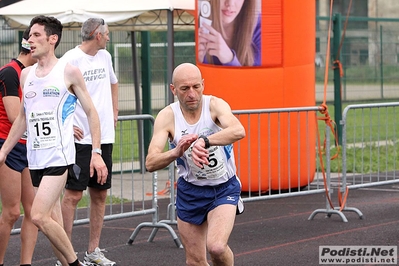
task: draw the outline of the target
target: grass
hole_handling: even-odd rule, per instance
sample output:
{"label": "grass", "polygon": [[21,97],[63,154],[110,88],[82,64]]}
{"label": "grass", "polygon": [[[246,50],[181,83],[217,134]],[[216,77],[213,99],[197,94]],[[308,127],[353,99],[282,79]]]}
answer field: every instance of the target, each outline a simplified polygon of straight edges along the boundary
{"label": "grass", "polygon": [[[399,123],[397,122],[399,117],[399,107],[380,107],[376,108],[372,108],[350,109],[347,114],[346,125],[346,172],[367,173],[386,171],[393,171],[397,169],[397,162],[399,151],[398,139],[399,129]],[[334,137],[330,133],[330,139],[332,146],[331,155],[338,153],[339,158],[331,161],[331,172],[338,172],[342,170],[342,153],[343,149],[339,146],[338,151],[334,144]],[[334,107],[329,107],[330,117],[334,118]],[[324,122],[319,122],[319,129],[324,128]],[[343,104],[343,110],[349,105]],[[324,139],[322,135],[322,144]]]}
{"label": "grass", "polygon": [[[112,203],[113,204],[119,204],[129,202],[131,202],[131,200],[119,198],[120,197],[111,196],[107,196],[106,201],[106,203],[107,205]],[[77,207],[79,208],[83,208],[89,206],[90,199],[89,195],[85,194],[84,194],[82,198],[79,202]]]}
{"label": "grass", "polygon": [[133,121],[122,121],[118,122],[115,133],[115,142],[113,152],[113,162],[121,161],[125,161],[138,160],[139,158],[138,137],[137,122],[132,120]]}

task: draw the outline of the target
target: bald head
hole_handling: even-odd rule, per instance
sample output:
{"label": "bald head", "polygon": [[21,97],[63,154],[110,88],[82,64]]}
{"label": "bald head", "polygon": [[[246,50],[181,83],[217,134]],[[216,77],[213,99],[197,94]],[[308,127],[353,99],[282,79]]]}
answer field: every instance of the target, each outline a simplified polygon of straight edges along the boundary
{"label": "bald head", "polygon": [[198,67],[193,64],[189,63],[184,63],[177,66],[174,71],[172,78],[172,84],[170,84],[170,88],[173,94],[179,99],[180,105],[182,109],[191,112],[195,112],[201,108],[202,98],[203,93],[204,89],[204,82],[200,71]]}
{"label": "bald head", "polygon": [[173,72],[172,79],[172,84],[177,85],[175,84],[180,82],[178,81],[185,80],[190,77],[195,77],[199,79],[200,80],[202,80],[202,76],[200,71],[198,67],[195,65],[191,63],[182,63],[175,68]]}

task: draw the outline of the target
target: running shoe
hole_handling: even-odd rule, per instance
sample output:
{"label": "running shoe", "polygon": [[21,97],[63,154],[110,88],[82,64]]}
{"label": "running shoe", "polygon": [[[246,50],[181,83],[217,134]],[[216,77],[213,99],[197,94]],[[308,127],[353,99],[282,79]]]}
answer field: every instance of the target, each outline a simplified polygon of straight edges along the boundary
{"label": "running shoe", "polygon": [[92,263],[93,265],[104,266],[116,266],[116,263],[106,258],[103,253],[106,250],[96,247],[93,253],[88,254],[86,251],[84,259],[85,263]]}

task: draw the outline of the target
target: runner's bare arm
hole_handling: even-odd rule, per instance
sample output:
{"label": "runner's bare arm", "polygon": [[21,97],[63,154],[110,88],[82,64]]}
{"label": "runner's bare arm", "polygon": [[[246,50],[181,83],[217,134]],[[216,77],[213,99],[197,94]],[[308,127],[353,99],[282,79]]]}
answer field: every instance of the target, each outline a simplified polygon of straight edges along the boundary
{"label": "runner's bare arm", "polygon": [[168,138],[173,138],[174,134],[174,117],[172,109],[169,106],[160,111],[155,121],[153,135],[149,146],[148,153],[146,160],[146,167],[148,171],[152,172],[166,167],[172,162],[183,155],[184,151],[188,149],[190,146],[198,137],[196,134],[190,134],[183,136],[175,148],[164,151]]}
{"label": "runner's bare arm", "polygon": [[222,146],[230,144],[235,142],[245,137],[245,129],[237,118],[233,113],[228,103],[222,99],[214,96],[212,96],[210,103],[210,107],[211,115],[214,120],[223,130],[209,136],[208,137],[211,146],[217,145]]}

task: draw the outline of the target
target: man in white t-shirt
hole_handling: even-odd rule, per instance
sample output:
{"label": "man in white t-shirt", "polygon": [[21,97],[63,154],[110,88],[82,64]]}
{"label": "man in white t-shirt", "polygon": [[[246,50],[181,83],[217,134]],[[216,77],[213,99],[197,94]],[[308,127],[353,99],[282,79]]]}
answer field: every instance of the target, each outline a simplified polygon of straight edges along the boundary
{"label": "man in white t-shirt", "polygon": [[[115,265],[115,263],[106,258],[99,247],[100,238],[103,225],[103,221],[107,191],[111,186],[112,164],[112,152],[115,135],[115,128],[118,116],[118,81],[113,69],[111,55],[105,48],[109,38],[109,32],[107,24],[100,18],[90,18],[84,22],[81,29],[82,43],[78,46],[64,54],[61,60],[65,60],[81,70],[88,91],[100,117],[101,135],[101,149],[93,150],[91,138],[86,116],[78,101],[75,113],[74,130],[76,153],[76,162],[69,176],[62,202],[62,209],[64,225],[66,233],[71,239],[75,209],[82,196],[84,190],[88,187],[90,198],[90,235],[88,248],[85,257],[85,262],[109,266]],[[108,176],[104,185],[98,181],[96,173],[90,179],[90,159],[92,152],[100,153],[108,169]]]}

